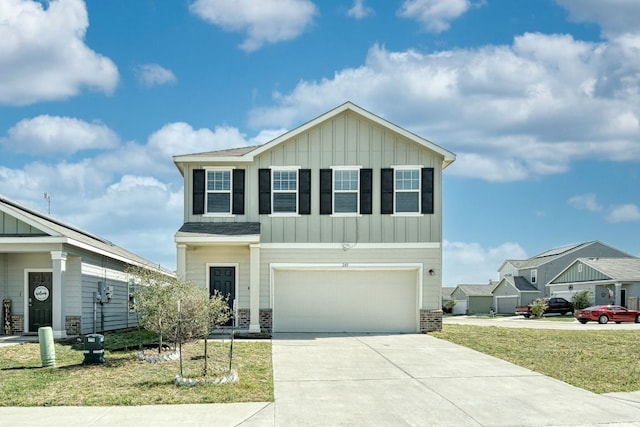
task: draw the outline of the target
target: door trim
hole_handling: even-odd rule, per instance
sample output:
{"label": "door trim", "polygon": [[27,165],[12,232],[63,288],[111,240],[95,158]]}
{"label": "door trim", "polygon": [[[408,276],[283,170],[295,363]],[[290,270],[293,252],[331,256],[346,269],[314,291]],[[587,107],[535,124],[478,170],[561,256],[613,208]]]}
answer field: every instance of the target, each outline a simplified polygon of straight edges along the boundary
{"label": "door trim", "polygon": [[239,299],[240,301],[239,284],[240,280],[239,279],[239,263],[206,263],[205,275],[206,279],[206,288],[210,293],[210,271],[211,267],[233,267],[235,270],[235,285],[234,283],[235,289],[234,289],[237,305],[236,303],[236,308],[240,308],[240,304]]}
{"label": "door trim", "polygon": [[[23,334],[38,331],[29,331],[29,320],[30,322],[29,313],[29,305],[28,301],[29,297],[29,273],[37,273],[44,272],[53,273],[53,268],[25,268],[24,270],[23,305],[24,309],[23,330]],[[55,318],[55,313],[57,309],[52,300],[52,318]]]}

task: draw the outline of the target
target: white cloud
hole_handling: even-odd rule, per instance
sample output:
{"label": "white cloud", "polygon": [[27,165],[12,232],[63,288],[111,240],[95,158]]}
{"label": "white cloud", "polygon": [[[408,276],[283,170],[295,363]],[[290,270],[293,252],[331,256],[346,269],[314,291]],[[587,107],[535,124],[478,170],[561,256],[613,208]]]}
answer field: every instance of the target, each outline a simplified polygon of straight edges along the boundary
{"label": "white cloud", "polygon": [[314,17],[317,13],[316,6],[309,0],[196,0],[190,7],[191,11],[202,19],[229,31],[245,32],[247,37],[239,47],[249,53],[257,50],[267,43],[276,43],[294,39],[304,32],[311,24]]}
{"label": "white cloud", "polygon": [[143,64],[136,66],[135,71],[139,82],[143,85],[149,87],[159,85],[170,84],[176,82],[176,77],[172,71],[157,64]]}
{"label": "white cloud", "polygon": [[99,90],[109,94],[115,89],[118,81],[118,72],[114,63],[109,59],[91,50],[84,42],[85,33],[89,24],[85,3],[80,0],[58,0],[44,3],[48,6],[43,9],[43,3],[30,0],[1,0],[0,5],[0,16],[2,20],[0,27],[0,68],[2,75],[0,82],[0,103],[11,105],[26,105],[41,101],[60,100],[76,95],[84,88]]}
{"label": "white cloud", "polygon": [[0,141],[12,151],[28,153],[33,155],[52,154],[58,154],[69,155],[83,150],[116,148],[119,144],[119,138],[115,132],[102,123],[89,123],[75,118],[43,115],[30,119],[23,119],[9,130],[6,138],[0,138]]}
{"label": "white cloud", "polygon": [[592,43],[576,40],[567,35],[548,35],[527,33],[515,38],[512,45],[449,50],[427,54],[412,50],[394,52],[375,44],[369,51],[365,62],[361,67],[338,70],[332,77],[316,81],[301,81],[290,93],[274,93],[275,106],[255,109],[250,112],[250,125],[258,127],[292,127],[349,100],[460,155],[450,173],[497,181],[512,181],[566,172],[575,160],[594,159],[616,161],[640,161],[640,146],[637,142],[640,126],[640,58],[631,54],[632,49],[616,40],[605,43]]}
{"label": "white cloud", "polygon": [[354,0],[354,6],[347,11],[347,15],[356,19],[362,19],[375,14],[375,11],[371,8],[365,5],[365,0]]}
{"label": "white cloud", "polygon": [[640,31],[640,2],[633,0],[583,0],[579,1],[571,0],[556,0],[558,3],[569,11],[571,19],[578,22],[593,22],[598,24],[602,28],[603,32],[611,36],[624,33],[636,33]]}
{"label": "white cloud", "polygon": [[443,245],[443,286],[454,287],[460,284],[488,284],[490,280],[496,280],[500,277],[497,272],[502,263],[508,259],[528,259],[527,254],[519,244],[514,242],[506,242],[494,247],[485,248],[478,243],[458,242],[451,242],[444,240]]}
{"label": "white cloud", "polygon": [[634,204],[624,204],[626,205],[613,206],[610,210],[606,217],[608,221],[616,223],[621,222],[625,222],[640,221],[640,207]]}
{"label": "white cloud", "polygon": [[596,195],[592,193],[578,195],[571,197],[568,201],[568,203],[575,208],[595,212],[603,211],[603,207],[597,201]]}
{"label": "white cloud", "polygon": [[469,0],[405,0],[398,12],[399,16],[406,18],[414,19],[422,23],[422,24],[427,31],[437,33],[445,31],[450,27],[450,22],[467,12],[471,8],[471,4]]}

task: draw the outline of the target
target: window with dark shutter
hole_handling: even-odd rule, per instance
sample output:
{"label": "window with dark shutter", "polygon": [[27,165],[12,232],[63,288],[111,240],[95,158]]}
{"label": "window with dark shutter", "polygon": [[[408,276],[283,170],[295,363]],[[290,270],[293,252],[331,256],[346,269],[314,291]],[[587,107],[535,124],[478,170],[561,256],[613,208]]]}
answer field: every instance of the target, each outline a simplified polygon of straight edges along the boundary
{"label": "window with dark shutter", "polygon": [[394,191],[393,172],[394,172],[392,168],[382,168],[381,171],[381,214],[393,214],[393,201]]}
{"label": "window with dark shutter", "polygon": [[422,168],[421,197],[421,213],[426,214],[434,214],[434,168]]}
{"label": "window with dark shutter", "polygon": [[320,169],[320,214],[332,214],[332,169]]}
{"label": "window with dark shutter", "polygon": [[372,214],[372,169],[360,169],[360,214]]}
{"label": "window with dark shutter", "polygon": [[259,214],[271,214],[271,173],[270,169],[259,169]]}
{"label": "window with dark shutter", "polygon": [[205,169],[194,169],[192,172],[192,213],[195,215],[200,215],[204,214],[205,198]]}
{"label": "window with dark shutter", "polygon": [[233,199],[232,213],[238,215],[243,215],[245,208],[245,169],[234,169],[232,182],[233,186],[233,194],[232,201]]}
{"label": "window with dark shutter", "polygon": [[311,212],[311,199],[310,195],[311,191],[311,169],[299,169],[299,189],[298,193],[299,201],[299,206],[298,208],[299,214],[305,215],[309,215]]}

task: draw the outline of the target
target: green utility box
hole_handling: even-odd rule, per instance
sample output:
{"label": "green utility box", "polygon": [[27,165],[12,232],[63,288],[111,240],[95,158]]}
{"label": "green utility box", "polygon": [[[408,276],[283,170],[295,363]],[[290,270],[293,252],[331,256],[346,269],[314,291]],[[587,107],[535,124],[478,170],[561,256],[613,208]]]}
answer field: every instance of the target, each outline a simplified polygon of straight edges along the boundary
{"label": "green utility box", "polygon": [[93,364],[104,363],[104,336],[100,334],[89,334],[84,337],[84,359],[83,364]]}

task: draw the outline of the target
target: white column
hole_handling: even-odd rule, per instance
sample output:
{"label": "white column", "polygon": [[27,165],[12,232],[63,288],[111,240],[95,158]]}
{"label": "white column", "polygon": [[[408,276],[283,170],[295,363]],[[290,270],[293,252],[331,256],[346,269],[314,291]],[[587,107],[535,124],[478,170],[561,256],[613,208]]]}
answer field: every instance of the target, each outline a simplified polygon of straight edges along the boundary
{"label": "white column", "polygon": [[260,244],[249,244],[250,252],[250,322],[249,331],[253,333],[260,333],[260,319],[259,315],[260,303]]}
{"label": "white column", "polygon": [[60,251],[51,251],[52,267],[52,322],[53,338],[66,338],[64,296],[64,287],[66,271],[66,267],[67,253]]}
{"label": "white column", "polygon": [[615,303],[616,305],[620,305],[622,304],[621,297],[621,291],[622,283],[618,283],[615,283]]}
{"label": "white column", "polygon": [[186,254],[187,244],[177,244],[177,279],[180,281],[186,281]]}

